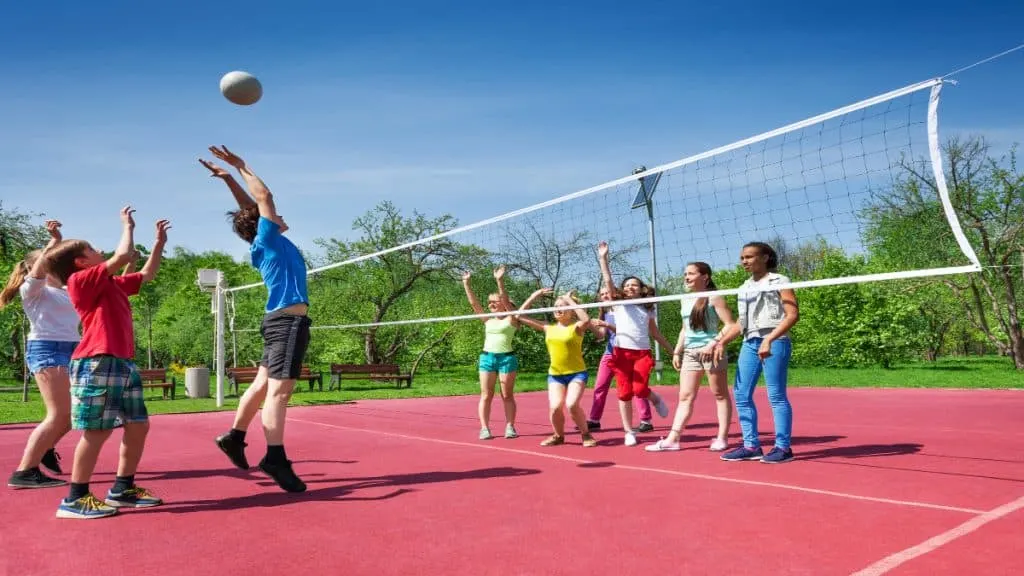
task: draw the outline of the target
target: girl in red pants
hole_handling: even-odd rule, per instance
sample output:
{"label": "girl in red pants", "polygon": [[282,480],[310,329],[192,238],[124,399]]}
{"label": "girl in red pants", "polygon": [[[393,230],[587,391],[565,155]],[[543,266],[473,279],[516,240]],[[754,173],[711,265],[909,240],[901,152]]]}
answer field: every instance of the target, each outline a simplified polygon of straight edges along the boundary
{"label": "girl in red pants", "polygon": [[[625,435],[625,446],[633,446],[637,444],[636,434],[632,425],[632,399],[636,397],[649,399],[659,416],[666,419],[669,410],[662,399],[649,388],[648,380],[654,365],[651,349],[651,338],[667,350],[671,350],[672,346],[658,329],[653,304],[619,304],[612,307],[615,320],[615,341],[612,352],[611,366],[615,377],[621,418]],[[653,291],[637,277],[627,277],[622,284],[620,292],[625,300],[649,297]],[[597,246],[603,285],[611,291],[615,290],[608,261],[608,243],[603,241]]]}

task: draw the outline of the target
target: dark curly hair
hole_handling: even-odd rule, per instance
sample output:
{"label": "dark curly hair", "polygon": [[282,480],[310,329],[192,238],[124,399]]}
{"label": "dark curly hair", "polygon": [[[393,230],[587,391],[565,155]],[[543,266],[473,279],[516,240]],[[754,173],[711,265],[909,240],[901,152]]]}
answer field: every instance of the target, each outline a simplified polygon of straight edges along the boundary
{"label": "dark curly hair", "polygon": [[226,213],[232,224],[233,231],[241,238],[251,245],[254,241],[256,236],[258,222],[260,216],[258,206],[250,206]]}

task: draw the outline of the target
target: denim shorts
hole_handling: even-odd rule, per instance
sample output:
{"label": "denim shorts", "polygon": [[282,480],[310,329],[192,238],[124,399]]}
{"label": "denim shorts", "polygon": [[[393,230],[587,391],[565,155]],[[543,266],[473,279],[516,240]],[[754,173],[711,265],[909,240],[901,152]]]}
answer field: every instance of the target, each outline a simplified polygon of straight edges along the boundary
{"label": "denim shorts", "polygon": [[585,387],[588,381],[589,372],[585,370],[581,372],[557,375],[548,375],[547,380],[548,384],[559,384],[566,387],[574,381],[580,381]]}
{"label": "denim shorts", "polygon": [[69,369],[72,354],[79,342],[43,340],[28,340],[26,350],[26,360],[30,370],[34,374],[44,369],[56,367]]}

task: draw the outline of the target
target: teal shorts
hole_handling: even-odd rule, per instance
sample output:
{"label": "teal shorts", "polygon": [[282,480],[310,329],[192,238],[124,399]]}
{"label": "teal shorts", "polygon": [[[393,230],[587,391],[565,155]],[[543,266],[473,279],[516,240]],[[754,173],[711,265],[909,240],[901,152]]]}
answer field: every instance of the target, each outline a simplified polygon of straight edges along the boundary
{"label": "teal shorts", "polygon": [[71,418],[73,430],[108,430],[116,428],[125,423],[142,423],[148,421],[148,414],[144,401],[142,383],[134,362],[109,356],[99,356],[72,360],[69,369],[72,414]]}
{"label": "teal shorts", "polygon": [[479,372],[496,372],[504,374],[518,371],[518,361],[515,353],[502,353],[482,352],[479,358]]}

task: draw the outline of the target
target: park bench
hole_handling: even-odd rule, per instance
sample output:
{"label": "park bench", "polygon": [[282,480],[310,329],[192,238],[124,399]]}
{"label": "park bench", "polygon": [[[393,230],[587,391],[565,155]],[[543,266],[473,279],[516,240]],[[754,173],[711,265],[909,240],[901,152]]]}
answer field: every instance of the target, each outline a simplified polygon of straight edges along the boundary
{"label": "park bench", "polygon": [[404,381],[409,388],[412,384],[412,374],[402,373],[400,367],[396,364],[331,364],[330,369],[331,378],[328,390],[333,390],[336,383],[339,390],[341,389],[341,380],[347,380],[394,381],[397,387],[401,387]]}
{"label": "park bench", "polygon": [[[236,395],[239,393],[239,384],[244,383],[252,383],[259,371],[259,367],[235,367],[226,369],[226,373],[229,383],[229,390],[233,389]],[[322,374],[319,372],[312,372],[308,366],[303,365],[299,376],[296,380],[308,382],[310,392],[314,389],[314,383],[318,385],[318,389],[322,391]]]}
{"label": "park bench", "polygon": [[143,389],[144,388],[163,388],[163,398],[166,399],[169,393],[171,399],[175,399],[176,387],[176,380],[173,375],[168,379],[166,369],[147,369],[143,370],[138,370]]}

